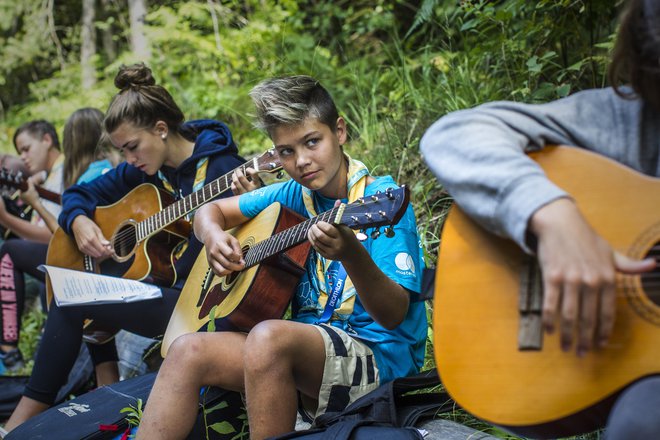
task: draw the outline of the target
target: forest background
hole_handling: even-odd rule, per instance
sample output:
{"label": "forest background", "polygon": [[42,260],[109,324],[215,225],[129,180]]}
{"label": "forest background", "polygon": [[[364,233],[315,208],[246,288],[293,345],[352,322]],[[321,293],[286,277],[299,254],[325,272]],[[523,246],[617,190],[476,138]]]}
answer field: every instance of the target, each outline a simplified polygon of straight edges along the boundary
{"label": "forest background", "polygon": [[448,112],[500,99],[543,103],[582,89],[605,86],[608,60],[615,36],[619,2],[611,0],[302,0],[183,1],[111,0],[0,0],[0,151],[14,153],[11,137],[20,123],[37,118],[48,119],[61,129],[67,117],[78,108],[91,106],[105,110],[115,91],[112,81],[120,65],[144,60],[153,70],[157,81],[170,91],[189,119],[210,118],[223,120],[230,126],[241,152],[247,156],[270,147],[267,137],[252,127],[252,105],[247,92],[266,77],[307,73],[319,79],[331,92],[348,123],[352,140],[346,150],[356,153],[376,175],[388,174],[410,186],[428,266],[435,265],[442,221],[451,200],[422,162],[418,148],[419,139],[432,122]]}

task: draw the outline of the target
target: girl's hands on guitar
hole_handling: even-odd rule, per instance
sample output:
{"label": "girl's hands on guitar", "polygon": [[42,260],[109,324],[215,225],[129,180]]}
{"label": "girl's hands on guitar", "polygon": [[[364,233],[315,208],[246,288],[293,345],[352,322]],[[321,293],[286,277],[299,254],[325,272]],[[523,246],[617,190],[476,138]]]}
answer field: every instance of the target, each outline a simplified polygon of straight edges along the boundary
{"label": "girl's hands on guitar", "polygon": [[78,247],[83,253],[92,257],[97,258],[109,257],[114,253],[110,242],[104,237],[102,232],[96,223],[89,218],[83,215],[79,215],[74,220],[71,227],[73,233]]}
{"label": "girl's hands on guitar", "polygon": [[614,324],[616,302],[615,273],[638,274],[653,270],[655,263],[654,259],[633,260],[613,250],[609,244],[591,228],[571,199],[562,198],[547,204],[534,213],[529,222],[530,229],[538,238],[538,257],[543,277],[544,298],[543,309],[543,325],[549,333],[553,333],[559,314],[561,347],[565,351],[571,350],[574,334],[577,335],[577,353],[580,357],[593,348],[594,343],[603,348],[609,340]]}
{"label": "girl's hands on guitar", "polygon": [[209,230],[204,234],[204,241],[208,263],[216,275],[223,276],[235,271],[240,271],[245,267],[245,263],[239,241],[235,237],[221,229],[220,227],[216,226]]}

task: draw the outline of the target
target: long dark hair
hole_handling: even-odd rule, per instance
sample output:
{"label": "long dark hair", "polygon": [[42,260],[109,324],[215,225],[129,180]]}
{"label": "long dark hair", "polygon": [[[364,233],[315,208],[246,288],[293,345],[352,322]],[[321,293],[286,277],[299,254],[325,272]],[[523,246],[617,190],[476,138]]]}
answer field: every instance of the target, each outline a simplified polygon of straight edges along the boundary
{"label": "long dark hair", "polygon": [[65,160],[63,173],[64,187],[67,188],[74,184],[91,163],[95,161],[99,155],[98,149],[102,133],[103,112],[95,108],[83,108],[74,112],[69,118],[64,126],[63,137],[63,148],[65,155]]}
{"label": "long dark hair", "polygon": [[151,129],[159,119],[163,121],[168,125],[168,129],[180,134],[180,127],[184,121],[184,115],[170,94],[164,87],[157,85],[150,68],[142,63],[127,66],[122,65],[114,81],[115,86],[121,90],[112,100],[106,113],[104,124],[107,133],[112,133],[124,122],[132,123],[137,128]]}
{"label": "long dark hair", "polygon": [[[639,96],[660,112],[660,5],[657,0],[630,0],[622,14],[619,32],[613,55],[613,60],[608,71],[610,82],[620,96],[627,98],[634,98]],[[632,94],[621,88],[624,84],[629,84],[633,90]]]}

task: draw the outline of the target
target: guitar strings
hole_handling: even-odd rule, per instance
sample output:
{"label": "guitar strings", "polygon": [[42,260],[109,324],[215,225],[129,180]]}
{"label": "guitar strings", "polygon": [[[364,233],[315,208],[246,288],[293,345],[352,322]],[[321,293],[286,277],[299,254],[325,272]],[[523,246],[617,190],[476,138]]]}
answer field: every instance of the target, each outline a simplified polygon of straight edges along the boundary
{"label": "guitar strings", "polygon": [[[128,228],[121,231],[116,235],[112,241],[120,246],[134,247],[136,243],[141,241],[192,211],[197,207],[206,203],[224,192],[230,188],[229,176],[240,169],[244,175],[253,162],[252,160],[240,165],[233,170],[218,178],[210,182],[200,189],[194,192],[170,205],[163,210],[139,222],[132,228]],[[164,223],[160,224],[158,218],[163,216],[172,218],[168,219],[166,218]],[[262,165],[259,161],[264,158],[265,152],[257,159],[257,166]],[[141,226],[146,230],[146,234],[138,234]],[[215,183],[218,187],[215,195],[213,192],[213,186]],[[199,203],[199,195],[202,194],[202,204]],[[190,200],[190,208],[186,208],[186,203]],[[224,181],[224,188],[220,186],[222,178]],[[196,203],[192,202],[193,197],[196,197]],[[149,222],[155,224],[150,228]],[[179,208],[183,204],[183,211]],[[140,235],[144,235],[144,237],[137,238]],[[280,168],[276,166],[275,169]]]}
{"label": "guitar strings", "polygon": [[[229,176],[239,169],[244,173],[247,171],[246,162],[228,173],[210,182],[203,187],[183,198],[178,200],[157,213],[135,224],[133,228],[126,228],[117,233],[112,241],[120,246],[124,246],[128,244],[132,247],[138,242],[143,240],[159,230],[167,226],[182,217],[196,208],[196,206],[202,205],[226,191],[230,188]],[[147,231],[139,240],[137,238],[141,227]],[[214,183],[218,186],[215,196],[213,188]],[[199,195],[202,195],[202,204],[199,203]],[[224,188],[220,186],[222,178],[224,181]],[[190,208],[186,208],[187,202],[190,202]],[[161,217],[165,217],[164,221],[159,220]],[[197,198],[194,204],[192,198]]]}

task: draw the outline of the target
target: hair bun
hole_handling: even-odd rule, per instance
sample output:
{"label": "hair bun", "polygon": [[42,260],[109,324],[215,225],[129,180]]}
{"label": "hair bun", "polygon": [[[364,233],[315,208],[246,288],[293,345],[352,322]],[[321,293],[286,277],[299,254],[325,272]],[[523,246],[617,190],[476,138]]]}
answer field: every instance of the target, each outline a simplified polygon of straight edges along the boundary
{"label": "hair bun", "polygon": [[153,76],[150,68],[143,63],[139,63],[128,66],[124,65],[121,66],[117,75],[114,80],[115,86],[121,90],[136,86],[152,86],[156,84],[156,82]]}

